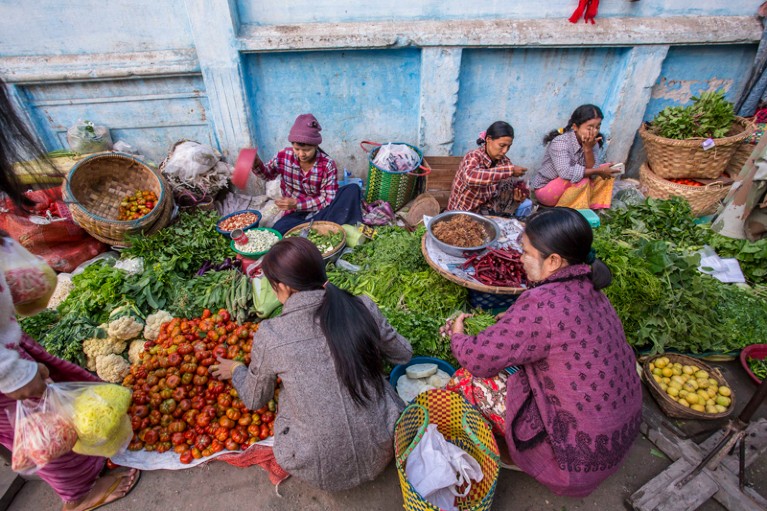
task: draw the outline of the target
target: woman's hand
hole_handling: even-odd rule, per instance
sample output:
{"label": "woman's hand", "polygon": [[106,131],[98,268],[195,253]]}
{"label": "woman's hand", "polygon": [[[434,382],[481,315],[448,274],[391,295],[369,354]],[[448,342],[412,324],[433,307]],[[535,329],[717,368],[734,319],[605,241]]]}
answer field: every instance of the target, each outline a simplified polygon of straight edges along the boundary
{"label": "woman's hand", "polygon": [[220,355],[217,359],[218,363],[210,366],[209,370],[214,377],[220,380],[229,380],[232,378],[233,372],[238,366],[244,366],[245,364],[241,362],[222,358]]}
{"label": "woman's hand", "polygon": [[592,150],[596,144],[602,140],[602,137],[598,136],[598,132],[594,131],[590,131],[582,135],[581,139],[581,143],[584,149]]}
{"label": "woman's hand", "polygon": [[516,202],[521,202],[528,198],[529,193],[525,193],[522,189],[517,188],[513,190],[513,200]]}
{"label": "woman's hand", "polygon": [[598,166],[594,170],[594,175],[598,175],[602,177],[609,178],[613,177],[622,172],[618,169],[613,169],[612,167],[613,163],[609,162]]}
{"label": "woman's hand", "polygon": [[469,317],[473,317],[473,314],[460,313],[454,318],[447,320],[445,325],[440,328],[440,333],[443,337],[447,337],[455,333],[464,334],[464,320]]}
{"label": "woman's hand", "polygon": [[297,205],[297,200],[294,198],[284,196],[279,199],[275,199],[275,204],[279,209],[284,210],[291,210],[295,209]]}
{"label": "woman's hand", "polygon": [[513,176],[518,177],[522,175],[527,172],[527,168],[515,165],[512,165],[511,168],[513,175]]}
{"label": "woman's hand", "polygon": [[46,389],[47,385],[46,381],[49,376],[49,371],[45,365],[38,363],[38,369],[37,373],[29,383],[13,392],[5,394],[11,399],[16,400],[20,400],[32,398],[37,398],[41,397]]}

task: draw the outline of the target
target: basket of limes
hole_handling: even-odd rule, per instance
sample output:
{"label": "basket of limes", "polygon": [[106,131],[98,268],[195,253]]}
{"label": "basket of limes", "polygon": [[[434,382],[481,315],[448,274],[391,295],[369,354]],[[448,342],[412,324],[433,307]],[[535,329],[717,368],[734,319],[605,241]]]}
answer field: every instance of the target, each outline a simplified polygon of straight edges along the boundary
{"label": "basket of limes", "polygon": [[643,364],[643,375],[650,391],[666,415],[673,418],[706,420],[719,419],[729,416],[734,409],[735,395],[719,370],[697,359],[685,355],[669,353],[648,358]]}

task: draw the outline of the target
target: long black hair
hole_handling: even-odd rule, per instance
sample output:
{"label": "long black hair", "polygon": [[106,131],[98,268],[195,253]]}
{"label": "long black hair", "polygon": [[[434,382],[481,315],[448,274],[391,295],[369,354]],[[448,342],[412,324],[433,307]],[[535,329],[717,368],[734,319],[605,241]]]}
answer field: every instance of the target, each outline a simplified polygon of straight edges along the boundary
{"label": "long black hair", "polygon": [[[24,194],[24,188],[14,171],[13,164],[32,158],[39,159],[48,169],[54,169],[39,142],[28,129],[16,111],[9,95],[6,84],[0,78],[0,192],[7,194],[13,203],[22,210],[28,210],[33,204]],[[34,169],[30,168],[30,172],[34,172]]]}
{"label": "long black hair", "polygon": [[591,279],[595,289],[601,289],[606,287],[612,282],[612,276],[610,270],[601,260],[597,259],[591,247],[593,240],[593,231],[587,220],[576,210],[563,207],[556,207],[543,210],[529,217],[526,223],[525,232],[531,245],[545,258],[552,254],[557,254],[571,265],[578,264],[589,264],[592,270]]}
{"label": "long black hair", "polygon": [[382,377],[383,368],[382,355],[379,347],[380,331],[374,318],[360,299],[328,282],[322,255],[314,244],[307,239],[299,237],[288,237],[276,243],[265,256],[262,263],[264,274],[272,286],[282,283],[297,291],[325,290],[325,295],[317,311],[316,317],[325,336],[335,365],[336,373],[355,403],[361,406],[383,396],[385,391],[385,383]]}
{"label": "long black hair", "polygon": [[496,121],[488,127],[485,133],[485,138],[479,137],[476,141],[477,145],[481,145],[486,143],[486,138],[491,138],[495,139],[503,137],[509,137],[514,138],[514,129],[509,123],[502,121]]}
{"label": "long black hair", "polygon": [[[562,132],[558,130],[553,130],[546,134],[543,139],[543,145],[546,145],[559,135],[571,130],[572,130],[573,125],[578,126],[592,119],[604,119],[604,116],[601,110],[598,106],[590,104],[585,104],[578,107],[572,114],[566,126]],[[600,148],[604,145],[604,137],[602,133],[598,133],[597,137],[602,137],[598,142]]]}

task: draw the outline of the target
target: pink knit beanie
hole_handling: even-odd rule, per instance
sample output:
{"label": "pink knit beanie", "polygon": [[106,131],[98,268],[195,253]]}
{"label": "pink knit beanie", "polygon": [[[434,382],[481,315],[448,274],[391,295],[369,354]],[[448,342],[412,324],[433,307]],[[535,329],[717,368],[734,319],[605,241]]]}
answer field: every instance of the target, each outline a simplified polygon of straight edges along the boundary
{"label": "pink knit beanie", "polygon": [[322,138],[320,132],[322,128],[312,113],[307,114],[302,114],[297,117],[293,126],[290,131],[288,139],[291,143],[297,143],[317,146],[321,144]]}

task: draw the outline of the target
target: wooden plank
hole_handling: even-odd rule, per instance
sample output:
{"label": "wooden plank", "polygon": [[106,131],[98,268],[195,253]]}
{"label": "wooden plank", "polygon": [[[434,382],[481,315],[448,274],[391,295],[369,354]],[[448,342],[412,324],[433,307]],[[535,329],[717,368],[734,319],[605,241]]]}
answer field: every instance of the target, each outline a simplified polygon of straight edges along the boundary
{"label": "wooden plank", "polygon": [[645,485],[627,500],[636,511],[693,511],[712,497],[720,489],[715,480],[710,476],[709,472],[705,470],[689,482],[681,489],[674,489],[674,484],[683,478],[693,469],[696,462],[691,462],[681,457],[668,468]]}
{"label": "wooden plank", "polygon": [[431,175],[427,176],[425,190],[436,198],[442,209],[446,208],[449,198],[453,180],[460,164],[463,158],[452,156],[425,156],[425,160],[432,169]]}

